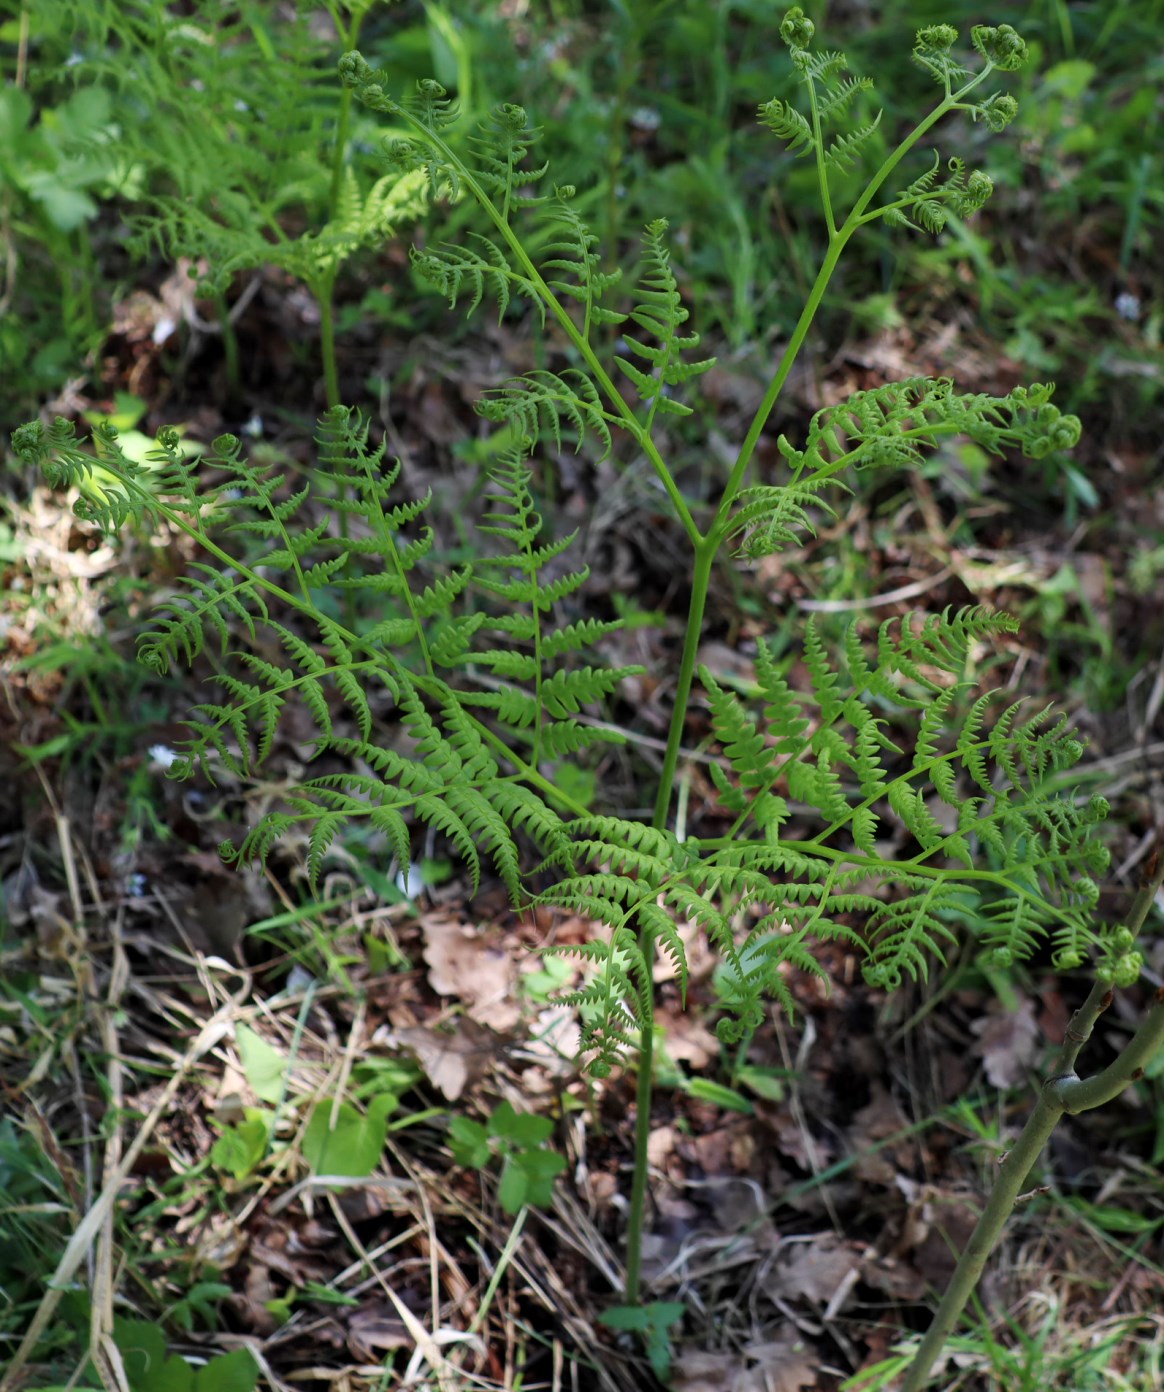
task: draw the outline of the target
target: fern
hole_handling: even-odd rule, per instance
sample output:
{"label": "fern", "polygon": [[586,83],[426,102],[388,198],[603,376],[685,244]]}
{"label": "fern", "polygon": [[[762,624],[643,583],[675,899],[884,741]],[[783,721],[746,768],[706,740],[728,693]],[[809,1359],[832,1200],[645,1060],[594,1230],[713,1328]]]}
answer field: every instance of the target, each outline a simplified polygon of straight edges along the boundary
{"label": "fern", "polygon": [[1003,397],[982,393],[958,394],[951,380],[919,377],[856,393],[838,406],[825,408],[813,417],[804,449],[796,450],[782,435],[779,447],[792,472],[787,483],[743,488],[738,495],[740,505],[725,528],[725,536],[744,534],[739,553],[753,558],[798,542],[800,532],[814,533],[813,510],[832,511],[821,495],[828,488],[848,488],[839,476],[850,468],[911,467],[920,464],[927,449],[934,449],[948,436],[966,436],[996,456],[1016,448],[1030,458],[1041,458],[1055,450],[1072,448],[1082,431],[1077,418],[1062,415],[1052,401],[1053,385],[1018,387]]}
{"label": "fern", "polygon": [[641,279],[636,304],[628,318],[657,341],[650,345],[625,333],[623,340],[634,354],[649,366],[647,371],[623,357],[616,357],[615,362],[634,385],[647,413],[641,425],[649,433],[656,413],[690,415],[693,409],[667,396],[667,390],[687,382],[711,368],[716,360],[683,361],[682,354],[699,346],[699,334],[681,335],[678,331],[688,318],[688,311],[682,307],[678,288],[664,241],[668,223],[661,219],[648,225],[644,234],[647,269]]}
{"label": "fern", "polygon": [[[548,613],[586,579],[583,571],[544,580],[540,574],[569,544],[536,545],[539,525],[519,456],[498,467],[485,528],[511,552],[483,570],[516,570],[516,579],[483,578],[481,589],[506,599],[509,636],[519,630],[534,639],[530,666],[515,665],[512,649],[473,649],[474,639],[490,630],[484,612],[454,612],[474,578],[469,566],[424,583],[419,568],[431,553],[432,532],[417,529],[428,499],[388,502],[400,465],[385,466],[383,447],[370,447],[367,423],[342,407],[322,419],[317,436],[320,463],[311,483],[293,486],[283,472],[250,464],[233,436],[216,440],[209,461],[221,482],[203,487],[169,431],[143,466],[124,455],[111,428],[98,431],[92,453],[79,446],[70,422],[24,427],[14,442],[25,458],[40,463],[58,486],[87,488],[78,504],[87,519],[111,530],[127,525],[171,526],[192,536],[218,564],[199,563],[157,607],[155,626],[140,639],[139,656],[155,671],[198,659],[212,643],[225,666],[211,675],[223,698],[197,705],[172,773],[252,777],[270,754],[289,706],[298,705],[315,728],[314,750],[347,759],[351,771],[303,779],[234,846],[222,847],[228,860],[262,859],[293,828],[306,834],[308,875],[314,883],[337,836],[355,819],[367,819],[403,861],[411,822],[430,826],[448,839],[478,880],[486,854],[516,900],[523,895],[518,830],[565,865],[573,859],[565,826],[546,800],[501,767],[497,750],[519,774],[536,777],[472,712],[488,699],[439,675],[482,665],[509,671],[534,691],[513,693],[536,707],[534,756],[576,750],[605,735],[573,721],[576,713],[638,670],[561,667],[618,625],[554,625]],[[337,588],[375,599],[375,621],[350,629],[326,612],[326,594]],[[414,743],[411,755],[387,751],[376,740],[377,721],[391,708]],[[349,524],[347,537],[335,537],[326,524],[328,511],[340,511]]]}
{"label": "fern", "polygon": [[530,738],[534,764],[543,753],[553,758],[575,753],[595,742],[617,742],[620,737],[612,731],[579,725],[571,719],[583,706],[610,696],[624,678],[641,673],[641,668],[562,667],[559,660],[583,652],[622,626],[616,621],[600,622],[592,619],[558,625],[547,623],[549,613],[581,589],[590,573],[585,569],[558,574],[552,581],[543,574],[573,543],[574,533],[549,544],[540,544],[542,521],[535,508],[531,490],[532,474],[526,466],[527,443],[508,451],[490,471],[492,490],[486,497],[486,512],[480,524],[481,533],[498,541],[503,553],[479,562],[476,586],[489,597],[503,602],[506,610],[494,620],[483,619],[483,632],[494,632],[512,645],[503,650],[464,653],[461,661],[476,667],[485,666],[508,683],[500,692],[461,692],[461,699],[468,705],[493,709],[513,739]]}
{"label": "fern", "polygon": [[567,368],[561,375],[544,368],[527,374],[488,394],[478,405],[478,412],[488,420],[507,426],[516,434],[535,440],[545,433],[559,451],[562,447],[564,425],[567,432],[573,430],[573,443],[581,445],[589,434],[597,436],[602,445],[601,459],[606,458],[614,445],[610,425],[613,418],[603,405],[600,394],[590,378],[580,369]]}
{"label": "fern", "polygon": [[[412,251],[415,268],[467,314],[486,302],[552,330],[543,365],[486,393],[477,410],[496,426],[480,528],[492,554],[462,567],[442,568],[423,498],[397,498],[399,474],[360,416],[336,406],[320,422],[314,474],[249,462],[235,438],[217,440],[203,469],[193,468],[170,430],[142,465],[129,459],[106,427],[83,449],[66,421],[16,431],[14,449],[58,487],[78,490],[78,514],[108,531],[140,525],[185,532],[201,554],[158,607],[140,654],[153,668],[198,661],[218,689],[194,713],[174,773],[253,777],[273,752],[290,710],[310,723],[315,763],[224,856],[263,860],[284,835],[299,832],[313,883],[350,825],[362,821],[402,863],[416,824],[440,834],[468,867],[473,888],[491,865],[516,903],[562,908],[596,921],[593,939],[571,947],[584,976],[573,994],[592,1071],[607,1074],[630,1048],[640,1049],[639,1167],[631,1218],[632,1259],[642,1232],[656,965],[661,955],[687,993],[686,930],[702,931],[722,964],[725,1044],[746,1040],[772,999],[791,1013],[790,972],[821,973],[818,945],[834,939],[864,953],[868,980],[887,989],[927,973],[967,932],[1004,964],[1050,941],[1062,965],[1098,945],[1121,981],[1136,967],[1129,942],[1102,942],[1090,923],[1105,853],[1088,838],[1106,805],[1073,798],[1069,775],[1083,748],[1063,718],[975,687],[979,650],[1014,630],[1013,620],[980,608],[887,620],[873,633],[855,624],[838,637],[807,624],[796,670],[773,644],[757,641],[755,689],[743,695],[699,669],[714,755],[709,774],[729,826],[723,837],[681,839],[668,820],[688,716],[713,565],[728,539],[748,558],[797,544],[863,469],[915,469],[947,436],[970,439],[990,454],[1041,458],[1078,442],[1080,423],[1054,407],[1051,386],[1020,387],[1004,396],[957,393],[951,380],[917,377],[860,392],[813,415],[801,448],[780,436],[780,478],[749,482],[753,459],[847,243],[873,220],[940,231],[951,215],[970,216],[990,196],[990,178],[940,154],[884,203],[882,189],[942,116],[956,111],[1001,130],[1015,110],[1005,93],[971,99],[991,73],[1013,71],[1024,50],[1009,26],[974,29],[975,70],[952,58],[955,31],[941,25],[919,31],[914,57],[941,88],[937,104],[861,184],[854,176],[883,139],[868,80],[850,75],[842,52],[812,50],[813,23],[793,7],[779,26],[805,98],[803,111],[779,96],[760,108],[761,123],[814,164],[827,244],[820,270],[717,496],[690,502],[665,459],[664,417],[692,417],[696,404],[676,398],[713,363],[699,358],[661,218],[646,226],[634,290],[605,266],[572,185],[553,186],[526,111],[504,104],[461,140],[458,105],[431,79],[401,100],[356,51],[339,63],[347,91],[394,127],[386,149],[396,173],[370,186],[334,170],[323,227],[291,244],[271,202],[257,253],[327,291],[342,258],[428,201],[463,200],[480,224],[456,241]],[[642,668],[607,664],[595,650],[618,626],[583,614],[577,600],[589,572],[566,561],[574,537],[547,536],[534,497],[532,460],[588,443],[603,459],[625,447],[649,463],[691,547],[690,603],[652,822],[590,813],[559,787],[558,764],[613,733],[584,717]],[[244,264],[221,229],[243,229],[245,192],[227,188],[214,210],[193,213],[221,273]],[[537,893],[522,873],[533,843]],[[612,358],[603,339],[616,326],[624,337]],[[627,1299],[638,1300],[638,1266],[631,1265]],[[400,735],[390,748],[380,735],[386,718]],[[833,205],[838,187],[852,202],[844,216]]]}
{"label": "fern", "polygon": [[[833,909],[865,913],[872,979],[887,985],[919,973],[955,939],[949,920],[984,923],[985,944],[1017,961],[1056,925],[1061,939],[1075,946],[1096,941],[1075,885],[1092,815],[1052,787],[1082,755],[1082,747],[1064,720],[1049,721],[1045,712],[1020,720],[1021,702],[1004,708],[989,731],[983,729],[993,694],[985,693],[959,713],[958,693],[968,685],[966,674],[974,646],[995,633],[1013,630],[1013,620],[979,609],[916,620],[887,621],[878,633],[876,666],[869,662],[851,625],[844,640],[850,679],[832,663],[812,624],[803,651],[812,687],[811,698],[793,694],[778,673],[772,653],[761,644],[756,665],[766,722],[761,726],[739,698],[701,670],[715,730],[736,781],[715,774],[725,807],[736,814],[732,863],[764,870],[779,867],[798,876],[801,887],[785,886],[786,901],[773,910],[778,921],[807,924],[803,885],[818,883],[822,864],[841,876],[830,899]],[[824,825],[818,836],[796,842],[797,861],[772,860],[788,805],[781,789]],[[911,764],[901,771],[899,751],[882,729],[888,707],[922,712]],[[895,866],[882,861],[876,849],[876,825],[887,815],[899,822],[918,845],[917,853]],[[894,900],[846,900],[840,889],[853,875],[894,884]],[[980,861],[993,850],[1001,864],[996,883],[983,885]],[[953,809],[957,822],[951,830],[934,814],[931,797]],[[759,840],[738,839],[749,817],[765,835]],[[878,700],[878,717],[863,705],[870,696]]]}

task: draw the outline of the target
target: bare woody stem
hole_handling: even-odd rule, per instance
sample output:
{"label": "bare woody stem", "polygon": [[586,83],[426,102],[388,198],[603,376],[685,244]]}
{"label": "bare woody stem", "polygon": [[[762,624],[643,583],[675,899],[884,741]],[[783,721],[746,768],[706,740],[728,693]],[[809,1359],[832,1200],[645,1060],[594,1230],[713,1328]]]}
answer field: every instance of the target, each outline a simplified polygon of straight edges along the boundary
{"label": "bare woody stem", "polygon": [[[1141,1076],[1147,1063],[1164,1045],[1164,988],[1157,990],[1154,1004],[1117,1058],[1097,1076],[1084,1080],[1075,1075],[1075,1062],[1101,1013],[1112,1003],[1113,991],[1098,981],[1067,1027],[1064,1044],[1032,1114],[1014,1147],[1002,1157],[992,1193],[961,1257],[927,1333],[900,1387],[900,1392],[922,1392],[930,1372],[976,1286],[1036,1160],[1064,1113],[1078,1113],[1104,1104]],[[1139,931],[1164,880],[1164,855],[1160,855],[1151,877],[1137,893],[1125,925],[1134,933]]]}

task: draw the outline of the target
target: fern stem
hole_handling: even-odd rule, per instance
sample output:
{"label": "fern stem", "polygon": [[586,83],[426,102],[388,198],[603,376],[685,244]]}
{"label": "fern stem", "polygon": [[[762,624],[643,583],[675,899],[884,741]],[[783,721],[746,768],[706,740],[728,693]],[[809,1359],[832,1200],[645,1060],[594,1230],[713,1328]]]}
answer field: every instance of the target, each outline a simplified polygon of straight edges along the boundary
{"label": "fern stem", "polygon": [[808,86],[814,139],[813,144],[820,197],[830,244],[837,237],[837,230],[829,185],[818,98],[815,82],[807,73],[805,79]]}
{"label": "fern stem", "polygon": [[[309,287],[318,304],[320,315],[320,345],[325,387],[326,404],[329,410],[341,405],[339,387],[334,325],[334,276],[330,275],[311,282]],[[341,511],[341,531],[346,527],[346,514]]]}
{"label": "fern stem", "polygon": [[480,183],[444,140],[406,108],[391,102],[385,107],[393,116],[409,125],[421,139],[432,146],[452,166],[474,199],[491,220],[540,298],[581,356],[613,408],[618,420],[643,450],[664,487],[690,540],[697,546],[702,539],[702,535],[672,474],[654,443],[613,381],[587,338],[579,329],[568,311],[545,280],[516,231]]}
{"label": "fern stem", "polygon": [[895,168],[929,130],[951,111],[957,108],[968,93],[981,84],[993,70],[994,64],[989,63],[957,92],[947,95],[899,144],[882,164],[850,212],[841,233],[873,220],[883,212],[879,208],[871,214],[866,214],[866,209]]}
{"label": "fern stem", "polygon": [[[1076,1011],[1066,1031],[1065,1042],[1016,1145],[1002,1157],[989,1200],[961,1256],[952,1279],[902,1383],[901,1392],[922,1392],[931,1370],[979,1280],[1030,1171],[1063,1114],[1089,1110],[1108,1101],[1143,1074],[1144,1065],[1164,1046],[1164,988],[1157,990],[1154,1003],[1133,1036],[1110,1065],[1096,1076],[1083,1081],[1074,1074],[1075,1059],[1089,1038],[1100,1014],[1112,1003],[1111,987],[1096,981],[1083,1005]],[[1153,877],[1139,890],[1125,924],[1134,933],[1138,932],[1164,880],[1164,859],[1161,855]]]}
{"label": "fern stem", "polygon": [[694,676],[712,567],[720,543],[714,534],[702,539],[696,544],[686,630],[671,719],[651,826],[658,830],[664,830],[668,819],[675,775],[683,734],[688,703]]}
{"label": "fern stem", "polygon": [[232,395],[237,395],[240,389],[241,377],[238,339],[225,295],[220,291],[215,293],[214,299],[224,352],[228,389]]}
{"label": "fern stem", "polygon": [[719,537],[727,523],[731,507],[740,489],[758,442],[802,347],[845,247],[857,230],[880,214],[881,209],[867,215],[866,209],[895,168],[929,130],[949,112],[959,105],[968,92],[981,83],[993,68],[990,63],[957,93],[946,96],[899,144],[885,160],[868,184],[840,228],[834,231],[831,225],[831,211],[827,196],[827,184],[822,167],[822,198],[830,239],[828,249],[785,351],[748,431],[724,491],[710,534]]}
{"label": "fern stem", "polygon": [[[335,274],[334,270],[319,279],[309,282],[309,289],[316,299],[320,314],[320,348],[324,376],[326,404],[329,411],[341,406],[334,326],[334,294]],[[346,542],[349,535],[349,523],[347,509],[343,505],[348,499],[348,483],[341,473],[347,464],[337,466],[338,486],[338,526],[341,540]],[[344,623],[353,630],[356,623],[355,595],[351,590],[344,590],[341,601]]]}
{"label": "fern stem", "polygon": [[[337,215],[350,123],[350,116],[353,93],[351,89],[344,86],[341,93],[332,154],[332,165],[329,195],[329,219],[334,221]],[[341,49],[345,52],[356,48],[364,14],[358,11],[353,12],[349,26],[345,29],[338,13],[333,8],[332,17],[338,32]],[[339,402],[328,402],[333,405]]]}
{"label": "fern stem", "polygon": [[584,817],[591,815],[591,808],[575,798],[541,773],[538,769],[513,752],[512,745],[501,738],[485,724],[471,716],[476,728],[484,740],[500,753],[515,767],[519,778],[532,784],[545,794],[547,798],[577,816]]}
{"label": "fern stem", "polygon": [[[640,1020],[640,1032],[637,1067],[635,1141],[634,1166],[627,1232],[627,1267],[625,1301],[629,1306],[640,1303],[642,1249],[649,1181],[649,1148],[653,1091],[654,1012],[653,993],[649,988],[643,993],[645,1009]],[[644,951],[647,971],[651,974],[654,948],[651,932],[644,928],[640,935],[640,948]]]}
{"label": "fern stem", "polygon": [[831,243],[812,286],[807,300],[772,379],[752,421],[723,492],[709,536],[714,537],[717,549],[724,536],[732,505],[739,492],[757,444],[804,343],[853,228],[847,222]]}

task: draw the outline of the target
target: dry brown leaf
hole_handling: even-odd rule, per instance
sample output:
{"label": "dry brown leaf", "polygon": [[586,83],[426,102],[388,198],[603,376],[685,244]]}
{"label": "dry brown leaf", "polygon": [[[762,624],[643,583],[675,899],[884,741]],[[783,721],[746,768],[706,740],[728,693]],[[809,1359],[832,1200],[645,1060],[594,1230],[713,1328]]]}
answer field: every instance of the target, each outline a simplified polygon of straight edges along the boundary
{"label": "dry brown leaf", "polygon": [[660,1010],[659,1021],[665,1032],[663,1044],[667,1054],[675,1063],[686,1062],[697,1072],[705,1070],[714,1058],[719,1056],[721,1045],[715,1033],[707,1028],[692,1012],[671,1012]]}
{"label": "dry brown leaf", "polygon": [[497,1035],[469,1019],[459,1019],[455,1033],[444,1033],[421,1027],[395,1029],[387,1038],[411,1051],[428,1078],[449,1101],[455,1101],[461,1096],[467,1086],[480,1080],[492,1068],[500,1050],[501,1042]]}
{"label": "dry brown leaf", "polygon": [[671,1385],[678,1392],[804,1392],[817,1386],[817,1368],[813,1356],[793,1334],[752,1343],[745,1348],[742,1357],[737,1353],[682,1350],[677,1359]]}
{"label": "dry brown leaf", "polygon": [[746,1373],[746,1365],[737,1357],[730,1354],[684,1350],[676,1361],[677,1365],[673,1375],[671,1385],[675,1392],[737,1392]]}
{"label": "dry brown leaf", "polygon": [[827,1306],[838,1290],[861,1263],[852,1248],[833,1233],[824,1233],[808,1242],[789,1245],[768,1285],[775,1294],[784,1299],[803,1299],[820,1306]]}
{"label": "dry brown leaf", "polygon": [[759,1365],[747,1374],[747,1380],[740,1385],[739,1392],[800,1392],[817,1387],[818,1364],[812,1354],[793,1333],[773,1340],[749,1344],[745,1349],[745,1354]]}
{"label": "dry brown leaf", "polygon": [[373,1305],[356,1310],[349,1319],[348,1347],[353,1357],[365,1363],[379,1363],[385,1350],[412,1348],[415,1342],[400,1319],[390,1312],[386,1305],[377,1307]]}
{"label": "dry brown leaf", "polygon": [[579,1071],[576,1059],[580,1047],[581,1033],[576,1014],[572,1008],[559,1005],[551,1005],[540,1011],[530,1027],[530,1038],[522,1045],[521,1052],[523,1058],[531,1059],[538,1065],[537,1069],[527,1069],[523,1075],[523,1086],[539,1092],[551,1086],[548,1075],[573,1076]]}
{"label": "dry brown leaf", "polygon": [[987,1077],[994,1087],[1005,1090],[1018,1086],[1025,1081],[1028,1069],[1035,1057],[1038,1048],[1039,1032],[1032,1001],[1024,999],[1015,1011],[1004,1011],[996,1006],[990,1017],[974,1022],[972,1029],[979,1037],[976,1050],[982,1057]]}
{"label": "dry brown leaf", "polygon": [[906,1129],[908,1122],[896,1101],[879,1081],[873,1080],[871,1101],[855,1114],[851,1134],[852,1147],[857,1154],[854,1171],[857,1177],[867,1182],[889,1187],[894,1185],[900,1167],[912,1168],[916,1160],[916,1150],[905,1138],[890,1148],[881,1145],[887,1138]]}
{"label": "dry brown leaf", "polygon": [[463,1002],[470,1018],[501,1031],[511,1028],[520,1018],[517,996],[515,963],[511,955],[486,940],[474,926],[444,915],[430,914],[423,916],[421,922],[426,941],[423,955],[430,968],[429,982],[438,995],[455,997]]}

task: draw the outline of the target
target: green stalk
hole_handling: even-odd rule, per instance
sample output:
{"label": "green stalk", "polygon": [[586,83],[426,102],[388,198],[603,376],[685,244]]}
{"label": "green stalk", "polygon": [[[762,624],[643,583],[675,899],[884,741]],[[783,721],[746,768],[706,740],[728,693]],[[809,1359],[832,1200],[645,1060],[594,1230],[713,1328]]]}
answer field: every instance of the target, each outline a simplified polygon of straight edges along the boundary
{"label": "green stalk", "polygon": [[237,395],[240,390],[241,378],[239,345],[225,295],[219,291],[214,294],[215,305],[222,338],[228,387],[231,393]]}
{"label": "green stalk", "polygon": [[[649,980],[640,1025],[637,1073],[634,1165],[627,1231],[627,1270],[625,1300],[628,1305],[640,1304],[642,1246],[649,1181],[649,1158],[648,1154],[653,1087],[654,1020],[653,991]],[[651,972],[653,945],[650,934],[645,930],[639,935],[647,972]]]}
{"label": "green stalk", "polygon": [[[335,344],[333,291],[335,277],[333,273],[311,283],[310,288],[319,305],[321,355],[324,374],[326,403],[329,409],[341,404],[338,379],[338,367]],[[345,524],[347,514],[341,514],[341,527]]]}
{"label": "green stalk", "polygon": [[[991,1196],[962,1254],[944,1296],[902,1384],[899,1392],[922,1392],[930,1372],[974,1290],[1036,1160],[1065,1112],[1073,1114],[1105,1104],[1142,1075],[1146,1064],[1164,1045],[1164,988],[1157,990],[1154,1004],[1116,1060],[1095,1077],[1082,1081],[1075,1073],[1075,1059],[1090,1037],[1098,1016],[1112,1004],[1113,991],[1098,981],[1069,1023],[1063,1047],[1016,1145],[1002,1157]],[[1163,855],[1153,876],[1137,895],[1125,925],[1137,934],[1164,879]]]}
{"label": "green stalk", "polygon": [[702,630],[703,618],[713,562],[719,543],[717,538],[710,535],[702,539],[696,546],[686,630],[671,719],[652,823],[657,830],[664,830],[668,817],[675,774]]}

